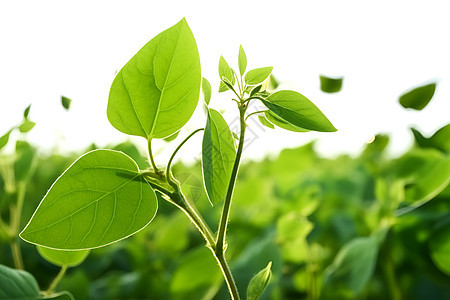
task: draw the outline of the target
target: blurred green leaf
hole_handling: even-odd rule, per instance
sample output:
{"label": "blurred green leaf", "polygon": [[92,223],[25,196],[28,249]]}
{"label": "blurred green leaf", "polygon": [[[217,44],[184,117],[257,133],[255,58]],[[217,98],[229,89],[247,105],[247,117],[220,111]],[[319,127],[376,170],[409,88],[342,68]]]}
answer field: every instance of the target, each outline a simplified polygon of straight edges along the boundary
{"label": "blurred green leaf", "polygon": [[204,98],[204,100],[207,106],[209,105],[211,98],[211,92],[212,92],[210,83],[209,82],[206,78],[203,77],[202,80],[202,91]]}
{"label": "blurred green leaf", "polygon": [[30,111],[31,105],[31,103],[24,111],[23,115],[24,119],[27,119]]}
{"label": "blurred green leaf", "polygon": [[273,90],[277,88],[278,88],[279,84],[280,84],[278,80],[277,80],[273,74],[271,74],[269,78],[269,85],[268,85],[271,90]]}
{"label": "blurred green leaf", "polygon": [[361,293],[373,275],[377,259],[378,249],[377,239],[374,237],[359,237],[351,241],[342,247],[336,256],[332,264],[326,268],[323,281],[324,295],[331,296],[341,299],[345,297],[353,299]]}
{"label": "blurred green leaf", "polygon": [[34,171],[35,167],[36,153],[36,149],[28,143],[24,141],[16,141],[16,154],[17,156],[14,165],[14,173],[16,182],[26,182],[30,177]]}
{"label": "blurred green leaf", "polygon": [[63,107],[67,110],[69,110],[71,105],[72,100],[71,99],[64,96],[61,96],[61,103]]}
{"label": "blurred green leaf", "polygon": [[241,44],[239,48],[238,62],[240,74],[242,76],[244,75],[247,65],[247,58],[243,48]]}
{"label": "blurred green leaf", "polygon": [[296,126],[315,131],[332,132],[337,130],[321,111],[309,100],[301,94],[295,91],[283,90],[284,91],[279,91],[272,94],[265,100],[261,100],[271,111],[279,117]]}
{"label": "blurred green leaf", "polygon": [[213,109],[210,109],[207,117],[207,122],[204,133],[202,145],[202,163],[203,177],[206,191],[209,199],[212,205],[215,205],[221,202],[225,196],[230,178],[236,154],[236,150],[234,144],[234,140],[228,125],[219,112]]}
{"label": "blurred green leaf", "polygon": [[34,277],[29,273],[25,271],[13,269],[2,265],[0,265],[0,299],[8,299],[12,300],[17,299],[17,300],[28,299],[39,299],[39,287]]}
{"label": "blurred green leaf", "polygon": [[39,246],[36,246],[39,253],[44,259],[53,264],[61,267],[63,266],[74,267],[82,263],[89,254],[90,250],[73,251],[57,250],[43,247]]}
{"label": "blurred green leaf", "polygon": [[424,137],[417,129],[411,128],[416,142],[419,147],[426,148],[435,148],[441,151],[446,152],[450,152],[450,124],[447,124],[438,130],[429,138]]}
{"label": "blurred green leaf", "polygon": [[161,251],[165,253],[170,254],[178,253],[185,249],[189,243],[189,232],[190,224],[188,220],[185,215],[178,213],[174,213],[173,215],[165,219],[164,225],[155,232],[155,236],[152,242]]}
{"label": "blurred green leaf", "polygon": [[19,126],[19,131],[22,133],[26,133],[32,130],[36,124],[35,122],[30,121],[27,119],[25,119]]}
{"label": "blurred green leaf", "polygon": [[408,91],[401,95],[399,99],[399,103],[405,108],[409,108],[417,110],[421,110],[426,107],[434,95],[436,87],[436,83],[433,83],[415,88]]}
{"label": "blurred green leaf", "polygon": [[81,250],[100,247],[128,237],[148,225],[156,214],[157,204],[155,193],[140,175],[137,165],[131,158],[120,152],[109,150],[94,150],[82,156],[65,171],[52,186],[42,201],[29,223],[20,235],[25,240],[31,243],[57,249]]}
{"label": "blurred green leaf", "polygon": [[264,68],[259,68],[251,70],[247,72],[244,78],[246,84],[251,85],[257,85],[261,83],[267,79],[270,75],[273,69],[273,67],[262,67]]}
{"label": "blurred green leaf", "polygon": [[342,89],[343,77],[335,78],[328,77],[321,75],[320,76],[320,87],[323,92],[330,93],[334,93],[338,92]]}
{"label": "blurred green leaf", "polygon": [[10,135],[12,131],[12,129],[9,130],[9,131],[2,136],[0,138],[0,149],[1,149],[8,143]]}
{"label": "blurred green leaf", "polygon": [[260,299],[261,296],[267,287],[270,281],[272,274],[271,270],[272,262],[269,262],[267,266],[253,277],[250,282],[247,289],[247,300],[256,300]]}
{"label": "blurred green leaf", "polygon": [[441,271],[450,276],[450,223],[447,222],[435,230],[433,232],[429,240],[429,246],[430,254],[432,259],[435,264]]}

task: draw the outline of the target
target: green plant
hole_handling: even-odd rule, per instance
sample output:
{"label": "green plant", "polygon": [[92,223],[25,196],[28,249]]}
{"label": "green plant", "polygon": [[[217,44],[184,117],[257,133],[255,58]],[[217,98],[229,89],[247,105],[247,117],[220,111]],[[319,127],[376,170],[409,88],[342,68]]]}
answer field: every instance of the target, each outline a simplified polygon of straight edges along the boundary
{"label": "green plant", "polygon": [[[179,23],[161,33],[148,42],[118,73],[112,84],[109,96],[107,115],[111,124],[121,132],[146,138],[148,146],[148,156],[152,169],[140,170],[133,159],[121,152],[110,150],[96,150],[86,153],[74,162],[55,182],[42,200],[28,224],[19,236],[26,241],[47,248],[60,250],[81,251],[105,246],[125,238],[141,230],[153,220],[158,208],[158,199],[164,199],[182,211],[197,228],[220,267],[233,300],[240,298],[237,288],[225,256],[227,246],[226,239],[231,203],[244,145],[247,119],[258,114],[258,120],[263,124],[270,127],[276,126],[298,132],[312,131],[333,132],[335,128],[316,106],[300,93],[286,90],[271,93],[263,88],[272,71],[272,67],[258,68],[246,72],[247,60],[244,50],[240,46],[238,62],[239,70],[238,75],[221,56],[219,63],[220,92],[231,91],[239,113],[240,132],[238,137],[233,137],[227,123],[219,112],[209,107],[211,88],[207,80],[201,78],[200,60],[195,40],[186,20],[182,19]],[[203,182],[211,205],[223,205],[216,234],[211,230],[191,199],[185,196],[178,181],[172,173],[172,165],[176,154],[193,135],[203,130],[202,155]],[[152,140],[172,137],[187,123],[197,106],[202,82],[205,101],[206,126],[194,131],[185,138],[172,154],[165,168],[158,167],[152,152]],[[248,299],[258,299],[268,284],[271,262],[268,266],[251,280],[247,290]],[[258,100],[265,106],[263,110],[248,112],[249,105]],[[69,263],[62,263],[63,270]],[[238,144],[236,149],[234,138]]]}

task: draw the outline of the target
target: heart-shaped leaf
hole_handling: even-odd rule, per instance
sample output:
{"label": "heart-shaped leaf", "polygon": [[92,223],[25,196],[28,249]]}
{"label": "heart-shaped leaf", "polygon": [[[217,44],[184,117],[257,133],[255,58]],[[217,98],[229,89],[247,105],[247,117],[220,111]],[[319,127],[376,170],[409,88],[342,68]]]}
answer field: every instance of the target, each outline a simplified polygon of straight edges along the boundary
{"label": "heart-shaped leaf", "polygon": [[164,138],[174,133],[184,126],[193,114],[199,99],[201,76],[199,55],[194,37],[185,19],[182,19],[179,23],[161,33],[148,42],[120,71],[115,78],[110,91],[107,110],[107,115],[110,122],[115,128],[124,133],[144,137],[148,139],[157,138]]}
{"label": "heart-shaped leaf", "polygon": [[136,163],[129,157],[121,152],[109,150],[94,150],[82,156],[69,167],[56,181],[42,200],[30,221],[20,235],[26,241],[49,248],[79,250],[101,247],[130,236],[143,228],[153,219],[157,209],[157,202],[155,193],[139,173]]}
{"label": "heart-shaped leaf", "polygon": [[286,121],[298,127],[314,131],[329,132],[337,131],[336,129],[326,117],[313,103],[300,93],[294,91],[282,90],[272,94],[264,100],[260,99],[274,114]]}

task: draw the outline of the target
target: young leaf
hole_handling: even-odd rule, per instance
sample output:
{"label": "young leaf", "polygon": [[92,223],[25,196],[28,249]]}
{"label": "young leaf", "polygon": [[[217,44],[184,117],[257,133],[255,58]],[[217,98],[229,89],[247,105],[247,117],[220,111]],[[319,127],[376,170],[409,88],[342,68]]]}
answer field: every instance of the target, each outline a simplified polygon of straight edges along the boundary
{"label": "young leaf", "polygon": [[240,74],[242,76],[244,75],[247,65],[247,58],[243,48],[242,45],[240,45],[239,50],[238,62]]}
{"label": "young leaf", "polygon": [[262,86],[263,85],[259,85],[257,86],[251,90],[250,95],[250,97],[253,96],[261,90]]}
{"label": "young leaf", "polygon": [[8,299],[12,300],[17,299],[39,299],[39,287],[34,277],[29,273],[21,270],[17,270],[1,265],[0,266],[0,299]]}
{"label": "young leaf", "polygon": [[199,97],[201,80],[199,55],[194,37],[184,17],[179,23],[161,33],[148,42],[118,73],[112,84],[108,100],[107,115],[110,122],[118,130],[127,134],[141,136],[147,139],[158,138],[164,138],[174,133],[186,124],[195,110]]}
{"label": "young leaf", "polygon": [[71,109],[70,108],[71,103],[72,101],[71,99],[64,96],[61,96],[61,103],[63,107],[67,110]]}
{"label": "young leaf", "polygon": [[233,71],[228,64],[225,59],[221,55],[219,62],[219,76],[221,80],[220,86],[219,88],[219,92],[223,92],[229,89],[226,84],[222,82],[224,76],[230,82],[233,87],[235,83],[234,71],[233,73]]}
{"label": "young leaf", "polygon": [[9,130],[9,131],[2,136],[0,138],[0,149],[1,149],[8,143],[10,135],[12,131],[12,129]]}
{"label": "young leaf", "polygon": [[27,119],[25,119],[19,127],[19,131],[23,133],[26,133],[32,130],[36,124],[35,122],[30,121]]}
{"label": "young leaf", "polygon": [[69,167],[56,181],[44,197],[28,224],[20,235],[22,239],[31,243],[55,249],[81,250],[95,248],[107,245],[130,236],[145,227],[151,222],[157,211],[157,202],[155,193],[139,173],[136,163],[128,156],[120,152],[109,150],[94,150],[82,156]]}
{"label": "young leaf", "polygon": [[272,274],[271,270],[272,262],[269,262],[267,266],[252,278],[247,289],[247,300],[258,300],[261,296],[268,285],[270,281]]}
{"label": "young leaf", "polygon": [[90,250],[70,251],[50,249],[45,247],[37,246],[37,249],[39,253],[44,259],[53,264],[59,266],[63,266],[74,267],[82,263],[89,254]]}
{"label": "young leaf", "polygon": [[229,182],[234,161],[236,154],[233,137],[227,123],[223,118],[220,113],[213,109],[210,109],[207,117],[207,122],[204,133],[202,145],[202,165],[204,184],[209,199],[212,205],[220,203],[225,196]]}
{"label": "young leaf", "polygon": [[276,127],[271,123],[270,123],[264,115],[258,115],[258,119],[262,125],[263,125],[269,128],[273,129]]}
{"label": "young leaf", "polygon": [[323,92],[330,93],[335,93],[340,91],[342,87],[343,79],[343,77],[336,78],[332,78],[321,75],[320,78],[320,87]]}
{"label": "young leaf", "polygon": [[350,293],[351,298],[355,298],[364,288],[371,278],[375,269],[378,251],[378,245],[376,237],[372,236],[370,237],[360,237],[354,239],[342,247],[334,259],[333,263],[325,270],[323,282],[324,291],[324,295],[332,295],[339,298],[341,290],[346,293]]}
{"label": "young leaf", "polygon": [[399,103],[405,108],[409,108],[417,110],[421,110],[426,107],[426,106],[430,101],[434,95],[436,87],[436,83],[432,83],[427,85],[422,86],[412,89],[400,96]]}
{"label": "young leaf", "polygon": [[285,120],[284,120],[273,113],[269,111],[270,112],[265,112],[265,117],[266,117],[268,121],[277,126],[286,130],[292,131],[295,132],[308,132],[309,130],[299,127],[290,123]]}
{"label": "young leaf", "polygon": [[294,91],[285,90],[274,93],[264,100],[261,100],[271,111],[279,117],[296,126],[309,130],[325,132],[333,132],[337,130],[326,117],[313,103],[300,93]]}
{"label": "young leaf", "polygon": [[24,119],[27,119],[28,117],[31,106],[31,104],[24,110],[24,114],[23,112]]}
{"label": "young leaf", "polygon": [[202,90],[204,98],[206,105],[209,105],[211,97],[211,86],[209,82],[206,78],[202,78]]}
{"label": "young leaf", "polygon": [[273,67],[262,67],[264,68],[259,68],[248,71],[244,78],[246,83],[249,85],[256,85],[261,83],[269,77],[273,69]]}

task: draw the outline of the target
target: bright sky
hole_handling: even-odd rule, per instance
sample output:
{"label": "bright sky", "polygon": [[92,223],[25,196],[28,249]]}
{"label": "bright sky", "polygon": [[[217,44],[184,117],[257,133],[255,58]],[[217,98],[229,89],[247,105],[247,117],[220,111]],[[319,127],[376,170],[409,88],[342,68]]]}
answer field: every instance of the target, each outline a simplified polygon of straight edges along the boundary
{"label": "bright sky", "polygon": [[[293,133],[280,129],[273,131],[254,126],[253,141],[246,149],[246,158],[258,158],[278,152],[283,148],[298,146],[312,139],[318,139],[317,149],[326,156],[341,153],[357,154],[372,136],[380,132],[390,134],[392,138],[391,153],[399,154],[412,144],[412,137],[408,128],[414,125],[428,135],[449,122],[450,100],[450,45],[448,38],[450,23],[448,1],[370,1],[303,1],[233,1],[0,1],[0,135],[21,121],[22,113],[26,106],[32,102],[30,118],[38,124],[28,136],[31,141],[38,144],[45,150],[57,146],[62,150],[81,150],[94,141],[101,146],[124,140],[126,136],[113,128],[106,119],[106,108],[110,85],[117,71],[152,37],[186,17],[196,39],[200,54],[203,76],[209,79],[215,91],[218,87],[217,66],[221,53],[236,70],[238,49],[241,43],[247,54],[249,68],[274,66],[273,74],[283,83],[283,87],[299,91],[315,103],[340,131],[336,133]],[[430,104],[422,112],[406,111],[398,103],[398,96],[410,88],[434,81],[438,82],[437,92]],[[319,74],[331,76],[344,76],[344,87],[339,94],[325,94],[319,90]],[[232,125],[236,111],[234,104],[224,95],[213,94],[211,106],[220,109],[226,109],[225,118]],[[184,153],[185,159],[199,158],[202,136],[197,136]],[[200,109],[180,137],[186,136],[189,132],[204,125],[205,120]],[[162,149],[167,145],[159,141],[154,145],[163,161],[179,141],[178,140],[167,150]],[[60,105],[61,94],[73,99],[71,111],[67,112]],[[146,144],[142,138],[135,138],[140,145]]]}

